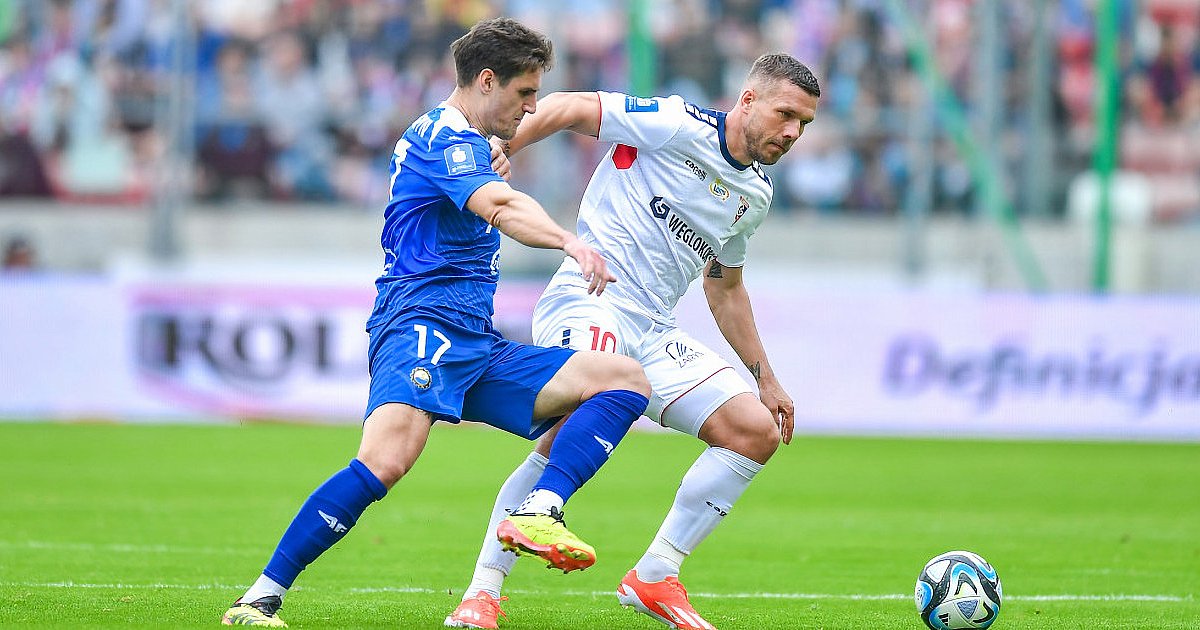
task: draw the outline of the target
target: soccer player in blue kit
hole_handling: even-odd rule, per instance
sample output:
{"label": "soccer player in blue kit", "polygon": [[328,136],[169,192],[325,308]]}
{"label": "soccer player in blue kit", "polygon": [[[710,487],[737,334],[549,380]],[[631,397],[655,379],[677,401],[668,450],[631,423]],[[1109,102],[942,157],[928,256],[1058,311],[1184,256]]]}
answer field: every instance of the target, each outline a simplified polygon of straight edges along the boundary
{"label": "soccer player in blue kit", "polygon": [[593,565],[596,551],[564,527],[561,509],[566,500],[595,473],[648,404],[650,386],[638,362],[624,355],[532,346],[504,340],[492,327],[493,301],[498,275],[499,231],[530,247],[561,249],[579,264],[591,292],[598,294],[614,279],[601,255],[554,222],[534,199],[511,188],[492,167],[488,137],[511,138],[524,115],[534,112],[542,75],[551,65],[552,47],[547,38],[509,18],[482,21],[452,45],[458,85],[447,100],[415,121],[397,143],[391,164],[391,196],[381,237],[385,269],[376,282],[378,297],[367,323],[371,380],[367,413],[357,457],[317,488],[301,507],[257,581],[221,618],[224,625],[287,626],[277,615],[283,597],[301,571],[346,534],[372,502],[379,500],[410,470],[425,445],[433,421],[477,420],[534,440],[569,413],[554,442],[545,472],[521,505],[497,527],[497,536],[507,547],[539,556],[564,572]]}

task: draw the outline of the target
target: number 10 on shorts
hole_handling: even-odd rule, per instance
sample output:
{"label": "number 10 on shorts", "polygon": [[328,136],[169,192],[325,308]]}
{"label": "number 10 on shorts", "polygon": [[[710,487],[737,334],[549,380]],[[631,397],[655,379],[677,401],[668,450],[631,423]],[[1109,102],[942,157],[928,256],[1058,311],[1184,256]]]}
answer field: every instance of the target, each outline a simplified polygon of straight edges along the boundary
{"label": "number 10 on shorts", "polygon": [[617,342],[615,336],[612,332],[603,331],[597,326],[590,326],[589,329],[592,334],[591,350],[597,351],[617,352]]}

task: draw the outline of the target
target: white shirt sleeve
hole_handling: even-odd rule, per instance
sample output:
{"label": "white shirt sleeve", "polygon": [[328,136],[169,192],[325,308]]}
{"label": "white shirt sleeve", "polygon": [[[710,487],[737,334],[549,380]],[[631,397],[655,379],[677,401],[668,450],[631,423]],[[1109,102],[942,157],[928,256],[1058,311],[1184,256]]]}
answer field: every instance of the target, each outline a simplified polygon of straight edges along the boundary
{"label": "white shirt sleeve", "polygon": [[[766,214],[766,210],[753,214],[754,218],[749,220],[736,234],[725,243],[717,257],[718,262],[724,266],[731,267],[744,267],[747,257],[748,243],[750,239],[760,226]],[[771,204],[768,198],[767,207]]]}
{"label": "white shirt sleeve", "polygon": [[602,141],[623,144],[647,150],[661,149],[682,127],[686,115],[684,100],[680,96],[641,98],[613,92],[598,92],[602,115],[598,138]]}
{"label": "white shirt sleeve", "polygon": [[741,267],[746,264],[748,240],[755,230],[747,230],[736,235],[725,244],[717,258],[721,265],[728,267]]}

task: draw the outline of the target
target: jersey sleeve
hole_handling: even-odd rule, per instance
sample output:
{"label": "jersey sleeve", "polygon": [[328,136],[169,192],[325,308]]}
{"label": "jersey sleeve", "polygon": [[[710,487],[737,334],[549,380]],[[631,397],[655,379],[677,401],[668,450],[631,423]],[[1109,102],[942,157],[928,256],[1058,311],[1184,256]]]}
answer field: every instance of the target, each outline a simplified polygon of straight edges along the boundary
{"label": "jersey sleeve", "polygon": [[475,133],[444,133],[434,140],[423,160],[423,174],[431,184],[453,201],[457,207],[463,210],[468,199],[477,189],[491,181],[504,181],[491,166],[491,148],[485,139]]}
{"label": "jersey sleeve", "polygon": [[613,92],[598,92],[601,106],[601,121],[598,137],[601,141],[617,143],[648,150],[655,150],[664,146],[682,127],[686,114],[683,100],[680,96],[641,98]]}
{"label": "jersey sleeve", "polygon": [[726,243],[717,257],[717,261],[723,266],[730,267],[741,267],[745,265],[747,254],[747,248],[749,239],[754,233],[756,228],[740,232],[728,241]]}
{"label": "jersey sleeve", "polygon": [[[745,265],[749,240],[758,229],[766,215],[765,209],[760,212],[751,213],[751,218],[741,224],[741,228],[726,242],[717,258],[721,265],[729,267],[741,267]],[[765,208],[769,207],[771,198],[767,197]]]}

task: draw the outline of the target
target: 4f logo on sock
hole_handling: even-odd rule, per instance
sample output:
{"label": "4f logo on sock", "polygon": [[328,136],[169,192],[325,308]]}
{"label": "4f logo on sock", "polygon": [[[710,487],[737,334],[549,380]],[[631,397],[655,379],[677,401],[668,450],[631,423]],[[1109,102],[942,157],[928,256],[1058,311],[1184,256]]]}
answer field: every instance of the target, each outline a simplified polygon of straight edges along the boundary
{"label": "4f logo on sock", "polygon": [[328,526],[331,529],[336,533],[343,533],[347,531],[348,527],[339,522],[337,518],[318,509],[318,513]]}
{"label": "4f logo on sock", "polygon": [[614,447],[612,443],[599,437],[594,435],[594,439],[603,447],[607,455],[611,454]]}

